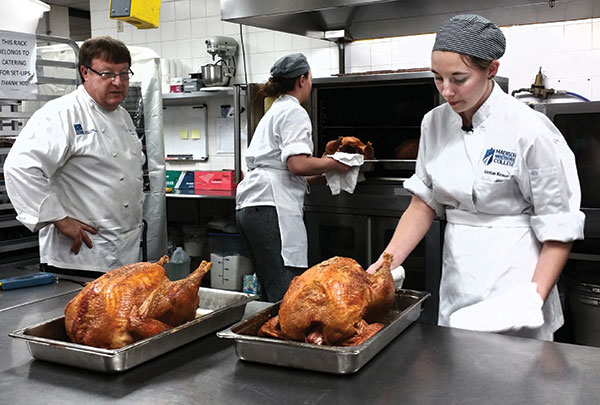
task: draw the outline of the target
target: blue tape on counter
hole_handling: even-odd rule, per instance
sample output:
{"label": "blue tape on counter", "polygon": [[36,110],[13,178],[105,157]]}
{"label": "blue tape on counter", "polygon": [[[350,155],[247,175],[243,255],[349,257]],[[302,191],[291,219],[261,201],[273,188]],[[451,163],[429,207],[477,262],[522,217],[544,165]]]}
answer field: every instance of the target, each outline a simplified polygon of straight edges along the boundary
{"label": "blue tape on counter", "polygon": [[46,273],[42,272],[40,273],[34,273],[2,279],[0,279],[0,289],[7,290],[28,287],[39,285],[48,284],[53,282],[55,278],[53,273]]}

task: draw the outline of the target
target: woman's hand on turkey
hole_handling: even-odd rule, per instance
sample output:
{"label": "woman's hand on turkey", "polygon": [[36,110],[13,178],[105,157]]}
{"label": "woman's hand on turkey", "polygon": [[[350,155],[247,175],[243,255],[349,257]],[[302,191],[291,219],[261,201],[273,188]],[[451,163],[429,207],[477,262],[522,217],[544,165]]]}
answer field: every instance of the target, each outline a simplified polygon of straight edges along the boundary
{"label": "woman's hand on turkey", "polygon": [[377,261],[372,264],[368,267],[366,271],[371,274],[373,274],[377,272],[381,267],[383,263],[383,258],[384,257],[380,256]]}
{"label": "woman's hand on turkey", "polygon": [[54,224],[60,233],[70,238],[72,242],[70,250],[75,254],[78,254],[82,244],[85,243],[88,248],[92,248],[93,244],[87,232],[94,234],[98,233],[93,227],[69,217],[66,217],[58,221],[55,221]]}

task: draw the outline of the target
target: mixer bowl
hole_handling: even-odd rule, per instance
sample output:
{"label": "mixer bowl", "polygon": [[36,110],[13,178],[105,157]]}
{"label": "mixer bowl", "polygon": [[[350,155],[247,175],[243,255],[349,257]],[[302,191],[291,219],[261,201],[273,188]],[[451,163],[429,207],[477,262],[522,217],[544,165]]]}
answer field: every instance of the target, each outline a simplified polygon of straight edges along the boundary
{"label": "mixer bowl", "polygon": [[225,65],[216,63],[218,64],[209,64],[202,66],[201,70],[202,72],[202,79],[206,87],[207,86],[227,86],[229,82],[231,75],[229,72],[229,68]]}

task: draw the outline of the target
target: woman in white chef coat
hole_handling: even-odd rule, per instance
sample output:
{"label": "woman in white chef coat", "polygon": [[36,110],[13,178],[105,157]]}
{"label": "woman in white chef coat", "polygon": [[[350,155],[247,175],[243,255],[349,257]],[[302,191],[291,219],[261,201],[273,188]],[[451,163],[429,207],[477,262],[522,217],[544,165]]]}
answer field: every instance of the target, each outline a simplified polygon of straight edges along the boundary
{"label": "woman in white chef coat", "polygon": [[79,71],[84,81],[75,91],[47,103],[34,113],[21,132],[9,153],[4,166],[6,186],[9,197],[18,214],[17,219],[32,231],[39,231],[40,260],[47,270],[57,273],[96,276],[120,266],[138,261],[142,226],[143,191],[142,174],[144,154],[132,120],[128,113],[120,104],[126,96],[132,74],[130,52],[122,41],[106,36],[85,40],[79,51]]}
{"label": "woman in white chef coat", "polygon": [[237,188],[236,201],[236,218],[243,237],[251,251],[254,268],[260,284],[262,297],[265,301],[276,302],[283,297],[292,279],[307,269],[307,236],[303,218],[303,205],[308,176],[319,175],[328,171],[348,172],[349,167],[330,158],[312,157],[313,147],[311,122],[306,110],[300,105],[308,100],[312,85],[311,71],[305,55],[298,53],[282,57],[272,65],[270,78],[262,90],[266,95],[277,98],[258,124],[245,156],[248,172]]}
{"label": "woman in white chef coat", "polygon": [[[420,146],[415,173],[404,185],[413,195],[410,205],[401,218],[386,251],[394,255],[392,267],[400,265],[424,236],[436,215],[446,217],[438,324],[445,326],[496,332],[552,340],[553,333],[564,323],[556,283],[570,250],[572,241],[583,238],[584,215],[580,210],[580,191],[574,157],[561,134],[546,117],[503,92],[493,79],[499,68],[499,59],[505,52],[505,36],[493,22],[476,15],[458,15],[445,22],[438,31],[432,53],[432,70],[437,88],[447,102],[426,114],[422,122]],[[367,269],[371,273],[380,266],[381,258]]]}

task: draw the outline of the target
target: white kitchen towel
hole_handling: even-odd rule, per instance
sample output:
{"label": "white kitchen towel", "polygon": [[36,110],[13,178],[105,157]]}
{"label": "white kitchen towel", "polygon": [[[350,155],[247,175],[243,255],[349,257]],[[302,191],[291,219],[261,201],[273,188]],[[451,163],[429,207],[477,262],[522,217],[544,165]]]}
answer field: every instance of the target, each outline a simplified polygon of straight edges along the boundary
{"label": "white kitchen towel", "polygon": [[332,155],[326,155],[344,164],[352,167],[348,172],[344,173],[333,171],[325,173],[327,183],[333,195],[338,195],[342,189],[343,190],[349,193],[353,193],[356,186],[359,174],[360,168],[364,161],[363,155],[359,154],[353,154],[342,152],[337,152]]}
{"label": "white kitchen towel", "polygon": [[395,289],[401,289],[405,278],[405,271],[402,265],[399,266],[391,270],[392,276],[393,276]]}
{"label": "white kitchen towel", "polygon": [[478,303],[463,308],[450,315],[449,326],[464,329],[480,331],[497,332],[511,330],[518,330],[522,328],[540,328],[544,322],[542,310],[543,301],[537,292],[537,283],[528,283],[522,285],[518,285],[507,291],[493,293],[489,298]]}

